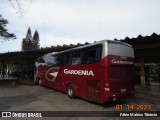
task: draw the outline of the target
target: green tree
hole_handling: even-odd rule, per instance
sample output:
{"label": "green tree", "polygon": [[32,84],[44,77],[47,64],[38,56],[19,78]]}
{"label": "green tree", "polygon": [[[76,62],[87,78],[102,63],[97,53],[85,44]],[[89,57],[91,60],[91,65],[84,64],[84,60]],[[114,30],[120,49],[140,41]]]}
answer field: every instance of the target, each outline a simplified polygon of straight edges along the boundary
{"label": "green tree", "polygon": [[33,49],[32,40],[32,35],[30,27],[29,27],[27,31],[26,37],[24,39],[23,37],[22,46],[22,51],[26,51],[31,50]]}
{"label": "green tree", "polygon": [[38,30],[36,30],[33,36],[32,43],[33,49],[36,50],[34,49],[39,49],[40,47],[40,42],[39,44],[40,40],[39,33],[36,31]]}
{"label": "green tree", "polygon": [[32,41],[32,35],[30,27],[29,27],[27,31],[26,37],[26,41]]}
{"label": "green tree", "polygon": [[9,64],[8,68],[9,72],[8,70],[9,74],[10,74],[14,73],[16,70],[16,65],[12,64]]}
{"label": "green tree", "polygon": [[22,45],[22,51],[27,51],[27,45],[26,40],[27,39],[23,38]]}
{"label": "green tree", "polygon": [[8,23],[8,21],[2,17],[1,13],[0,16],[0,39],[7,40],[12,39],[16,39],[16,37],[13,33],[9,33],[7,29],[6,28],[6,27]]}

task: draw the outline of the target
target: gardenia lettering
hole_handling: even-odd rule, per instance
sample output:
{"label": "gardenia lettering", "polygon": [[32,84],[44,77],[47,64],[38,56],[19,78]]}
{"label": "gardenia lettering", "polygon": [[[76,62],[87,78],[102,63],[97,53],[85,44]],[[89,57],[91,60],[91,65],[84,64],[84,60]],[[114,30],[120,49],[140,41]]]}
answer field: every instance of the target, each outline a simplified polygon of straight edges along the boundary
{"label": "gardenia lettering", "polygon": [[124,61],[113,59],[110,61],[115,64],[133,64],[133,62],[129,61]]}
{"label": "gardenia lettering", "polygon": [[94,76],[94,74],[92,70],[72,70],[64,69],[64,73],[67,74],[80,75],[93,76]]}

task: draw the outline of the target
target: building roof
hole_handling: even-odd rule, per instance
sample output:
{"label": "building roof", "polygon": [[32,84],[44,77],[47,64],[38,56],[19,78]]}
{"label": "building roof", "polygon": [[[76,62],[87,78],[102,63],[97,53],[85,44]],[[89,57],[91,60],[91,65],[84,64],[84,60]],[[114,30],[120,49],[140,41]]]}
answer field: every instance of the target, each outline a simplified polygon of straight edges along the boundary
{"label": "building roof", "polygon": [[[138,62],[142,57],[148,62],[160,62],[160,35],[158,35],[155,33],[154,33],[150,36],[145,36],[140,35],[136,38],[131,38],[127,37],[123,40],[119,40],[121,41],[129,44],[133,46],[135,55],[135,60]],[[29,63],[33,64],[37,58],[42,56],[48,53],[55,52],[63,51],[69,49],[79,46],[83,44],[76,44],[78,45],[66,46],[62,46],[47,48],[40,49],[32,51],[25,51],[15,52],[1,53],[0,56],[0,63],[7,63],[20,64],[24,64]]]}

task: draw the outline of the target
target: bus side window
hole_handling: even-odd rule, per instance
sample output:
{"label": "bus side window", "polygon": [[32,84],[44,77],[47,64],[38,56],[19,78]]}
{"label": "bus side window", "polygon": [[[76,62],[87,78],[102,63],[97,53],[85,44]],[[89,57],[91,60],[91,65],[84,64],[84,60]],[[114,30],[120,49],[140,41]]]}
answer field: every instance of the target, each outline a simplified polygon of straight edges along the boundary
{"label": "bus side window", "polygon": [[76,51],[72,53],[71,56],[71,60],[70,58],[71,62],[71,65],[78,65],[82,64],[83,53],[85,52],[82,51]]}
{"label": "bus side window", "polygon": [[97,47],[86,49],[85,53],[84,62],[86,64],[91,64],[96,62],[100,60],[101,54],[100,55],[101,51],[101,47],[97,46]]}
{"label": "bus side window", "polygon": [[69,65],[69,58],[70,54],[63,54],[63,63],[62,63],[65,67],[65,65]]}
{"label": "bus side window", "polygon": [[101,49],[102,51],[101,46],[98,46],[96,49],[96,62],[100,60],[101,58]]}
{"label": "bus side window", "polygon": [[85,62],[86,64],[90,64],[95,62],[96,52],[96,50],[95,49],[91,49],[87,51],[86,52],[86,58]]}
{"label": "bus side window", "polygon": [[57,56],[53,56],[53,64],[52,62],[53,66],[60,66],[61,64],[61,60],[60,55],[55,55]]}

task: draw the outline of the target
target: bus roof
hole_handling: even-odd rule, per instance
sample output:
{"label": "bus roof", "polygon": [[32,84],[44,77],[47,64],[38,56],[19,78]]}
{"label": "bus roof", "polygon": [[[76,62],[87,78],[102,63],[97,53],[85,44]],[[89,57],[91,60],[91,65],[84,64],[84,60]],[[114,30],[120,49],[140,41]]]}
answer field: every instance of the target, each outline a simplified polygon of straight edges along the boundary
{"label": "bus roof", "polygon": [[50,52],[52,53],[45,54],[44,57],[45,57],[56,54],[58,52]]}
{"label": "bus roof", "polygon": [[108,42],[109,45],[110,43],[113,44],[121,44],[129,47],[133,47],[132,46],[126,43],[120,41],[110,40],[100,40],[100,41],[90,44],[82,46],[77,47],[62,51],[58,52],[55,52],[49,53],[45,55],[44,56],[44,57],[47,56],[59,54],[69,52],[80,49],[89,47],[102,44],[105,44],[105,42]]}

